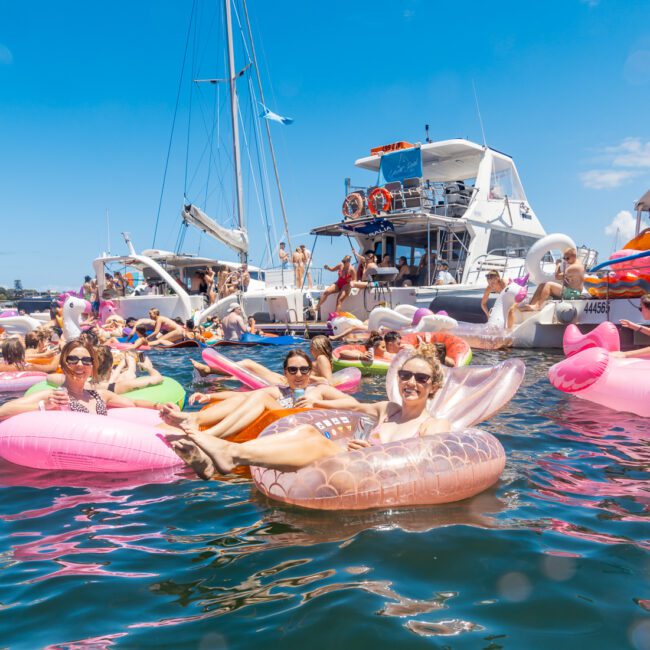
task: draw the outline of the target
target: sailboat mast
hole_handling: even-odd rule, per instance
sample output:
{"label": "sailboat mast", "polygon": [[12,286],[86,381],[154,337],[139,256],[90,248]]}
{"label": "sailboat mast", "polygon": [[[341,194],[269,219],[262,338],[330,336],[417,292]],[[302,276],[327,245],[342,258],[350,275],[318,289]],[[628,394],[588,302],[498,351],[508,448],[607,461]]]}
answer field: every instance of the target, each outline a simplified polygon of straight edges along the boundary
{"label": "sailboat mast", "polygon": [[[232,27],[231,6],[231,0],[224,0],[225,4],[226,27],[227,31],[230,91],[233,146],[235,173],[235,183],[237,198],[238,225],[241,230],[245,232],[245,218],[243,196],[243,190],[239,144],[238,121],[238,101],[236,89],[236,77],[234,55]],[[243,263],[247,261],[247,252],[240,252],[240,262]]]}

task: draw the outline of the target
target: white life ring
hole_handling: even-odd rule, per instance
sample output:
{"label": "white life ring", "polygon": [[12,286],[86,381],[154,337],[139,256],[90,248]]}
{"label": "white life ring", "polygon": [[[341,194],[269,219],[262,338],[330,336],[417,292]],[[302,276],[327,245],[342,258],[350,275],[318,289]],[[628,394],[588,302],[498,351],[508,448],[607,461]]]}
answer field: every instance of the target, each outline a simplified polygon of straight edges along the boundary
{"label": "white life ring", "polygon": [[562,251],[567,248],[572,248],[577,249],[576,245],[572,239],[567,235],[560,233],[554,233],[546,236],[535,242],[530,248],[526,257],[526,269],[530,276],[531,281],[535,284],[539,285],[545,282],[557,282],[554,274],[547,273],[542,270],[541,265],[542,260],[546,253],[553,250],[558,250]]}

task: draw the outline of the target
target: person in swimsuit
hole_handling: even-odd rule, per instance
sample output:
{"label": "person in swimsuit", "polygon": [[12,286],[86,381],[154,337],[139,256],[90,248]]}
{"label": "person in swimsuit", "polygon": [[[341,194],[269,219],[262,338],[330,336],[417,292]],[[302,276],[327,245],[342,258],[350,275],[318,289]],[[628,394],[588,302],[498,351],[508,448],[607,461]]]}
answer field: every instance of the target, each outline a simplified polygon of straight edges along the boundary
{"label": "person in swimsuit", "polygon": [[[228,442],[192,428],[182,427],[188,435],[184,438],[173,440],[171,444],[176,453],[204,479],[210,479],[215,473],[228,474],[238,465],[253,465],[286,471],[295,471],[320,459],[336,455],[344,451],[340,443],[328,438],[312,425],[302,425],[291,430],[271,436],[258,438],[240,444]],[[433,418],[427,411],[427,403],[443,384],[443,374],[439,363],[429,355],[417,354],[406,361],[398,371],[398,383],[402,404],[386,401],[370,404],[363,404],[349,396],[324,403],[305,398],[297,401],[295,405],[316,408],[341,408],[352,409],[376,419],[377,423],[366,439],[352,439],[347,441],[347,450],[356,450],[376,444],[383,444],[417,436],[436,435],[450,431],[450,421]],[[304,365],[292,361],[289,365]]]}
{"label": "person in swimsuit", "polygon": [[153,331],[147,338],[150,346],[164,345],[169,345],[182,340],[185,338],[183,326],[170,318],[161,315],[158,309],[153,308],[149,310],[149,317],[154,323],[154,327]]}
{"label": "person in swimsuit", "polygon": [[497,270],[491,270],[486,273],[486,277],[488,284],[484,291],[481,302],[481,308],[486,316],[486,320],[489,320],[490,312],[487,306],[487,303],[492,293],[500,294],[507,286],[506,282],[502,280]]}
{"label": "person in swimsuit", "polygon": [[537,287],[533,296],[528,304],[519,304],[518,309],[522,311],[539,311],[549,298],[553,297],[563,300],[578,300],[582,295],[585,273],[584,265],[577,258],[577,252],[575,248],[569,247],[564,250],[562,260],[556,265],[555,276],[556,282],[543,282]]}
{"label": "person in swimsuit", "polygon": [[[170,425],[180,427],[186,431],[198,431],[202,428],[210,427],[203,432],[208,436],[220,437],[232,435],[244,429],[253,422],[266,410],[270,411],[295,407],[304,408],[317,403],[343,400],[343,404],[348,403],[347,396],[328,384],[309,385],[313,364],[309,356],[302,350],[296,348],[288,353],[284,361],[284,371],[285,385],[276,385],[249,392],[227,391],[224,399],[214,406],[199,412],[189,413],[163,409],[163,419]],[[210,396],[194,394],[189,402],[197,401],[200,403],[210,401]],[[223,397],[224,391],[218,395]]]}
{"label": "person in swimsuit", "polygon": [[349,294],[351,289],[351,282],[354,276],[354,270],[351,265],[351,258],[349,255],[344,257],[340,263],[332,267],[324,264],[324,268],[329,271],[338,273],[338,277],[335,283],[327,287],[324,292],[320,295],[316,310],[318,315],[321,306],[328,296],[337,293],[336,307],[335,311],[341,311],[342,303]]}
{"label": "person in swimsuit", "polygon": [[59,360],[59,355],[54,355],[50,360],[44,359],[42,363],[30,363],[30,360],[26,359],[26,348],[22,339],[17,336],[11,336],[3,341],[1,349],[0,368],[0,372],[18,372],[22,371],[39,372],[54,372],[58,368]]}
{"label": "person in swimsuit", "polygon": [[6,403],[0,407],[0,420],[25,412],[36,411],[64,410],[101,415],[107,415],[107,407],[115,408],[136,406],[146,408],[157,408],[154,403],[143,400],[133,400],[104,389],[90,390],[85,387],[90,378],[96,379],[98,364],[95,349],[86,341],[76,339],[67,343],[62,349],[60,362],[65,379],[61,387],[44,390]]}

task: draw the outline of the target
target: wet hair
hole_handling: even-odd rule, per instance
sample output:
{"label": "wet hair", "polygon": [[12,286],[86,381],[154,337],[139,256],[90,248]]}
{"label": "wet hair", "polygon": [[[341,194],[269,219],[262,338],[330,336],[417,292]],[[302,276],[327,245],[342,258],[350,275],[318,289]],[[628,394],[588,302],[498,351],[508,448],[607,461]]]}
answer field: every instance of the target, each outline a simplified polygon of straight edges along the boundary
{"label": "wet hair", "polygon": [[141,324],[142,325],[138,325],[135,329],[136,333],[142,335],[140,336],[146,337],[147,335],[147,328],[146,326]]}
{"label": "wet hair", "polygon": [[195,326],[193,318],[190,318],[185,321],[185,327],[190,330],[194,330],[196,326]]}
{"label": "wet hair", "polygon": [[295,357],[299,357],[306,361],[311,371],[313,365],[312,361],[307,353],[300,349],[294,349],[289,351],[284,360],[283,365],[283,369],[286,370],[288,363],[290,359]]}
{"label": "wet hair", "polygon": [[90,344],[88,340],[80,338],[72,340],[65,344],[61,352],[60,359],[60,364],[64,374],[71,373],[71,367],[67,362],[68,358],[73,350],[80,347],[85,349],[89,354],[92,360],[92,377],[96,382],[97,376],[97,369],[98,367],[97,354],[94,347]]}
{"label": "wet hair", "polygon": [[431,385],[435,392],[441,387],[444,380],[444,376],[441,363],[438,358],[438,350],[434,344],[421,343],[416,350],[416,354],[408,359],[402,366],[402,368],[410,361],[414,359],[420,359],[427,363],[431,369],[432,379]]}
{"label": "wet hair", "polygon": [[95,330],[89,329],[79,334],[79,341],[87,341],[93,347],[99,345],[99,338]]}
{"label": "wet hair", "polygon": [[154,317],[152,318],[156,318],[161,315],[160,314],[159,310],[155,308],[151,308],[148,313]]}
{"label": "wet hair", "polygon": [[20,365],[25,363],[25,346],[20,338],[16,337],[11,337],[3,343],[1,351],[3,359],[6,364],[16,364]]}
{"label": "wet hair", "polygon": [[369,350],[375,347],[378,343],[384,340],[384,337],[376,331],[371,331],[367,340],[364,345],[368,351]]}
{"label": "wet hair", "polygon": [[113,368],[113,356],[111,348],[105,345],[101,345],[96,348],[97,364],[97,375],[100,380],[107,376]]}
{"label": "wet hair", "polygon": [[37,349],[39,342],[39,338],[36,332],[32,331],[25,334],[24,341],[26,349]]}
{"label": "wet hair", "polygon": [[646,293],[641,297],[640,301],[640,305],[650,309],[650,293]]}
{"label": "wet hair", "polygon": [[176,317],[172,319],[173,321],[174,322],[182,326],[184,324],[182,319],[180,317]]}
{"label": "wet hair", "polygon": [[138,320],[134,317],[130,317],[125,320],[126,326],[130,327],[131,325],[137,321]]}
{"label": "wet hair", "polygon": [[396,331],[392,330],[391,330],[384,335],[384,340],[387,344],[390,343],[395,342],[399,343],[401,341],[402,337],[400,333]]}
{"label": "wet hair", "polygon": [[313,338],[310,342],[310,347],[315,351],[315,356],[324,355],[331,361],[332,359],[332,345],[330,339],[326,336],[322,335],[318,335]]}
{"label": "wet hair", "polygon": [[433,344],[435,348],[437,357],[440,363],[444,365],[446,357],[446,346],[443,342],[439,342]]}
{"label": "wet hair", "polygon": [[88,275],[87,274],[84,278],[84,282],[89,282],[91,281],[91,277]]}

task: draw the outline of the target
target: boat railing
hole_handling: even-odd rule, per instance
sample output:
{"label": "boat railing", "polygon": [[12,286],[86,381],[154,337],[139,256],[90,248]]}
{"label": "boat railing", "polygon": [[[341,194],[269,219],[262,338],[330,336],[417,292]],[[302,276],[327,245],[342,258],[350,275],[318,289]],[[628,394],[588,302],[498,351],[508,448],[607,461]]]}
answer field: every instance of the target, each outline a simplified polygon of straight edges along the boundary
{"label": "boat railing", "polygon": [[363,200],[362,212],[358,217],[371,216],[368,202],[370,195],[379,188],[386,190],[391,196],[389,209],[379,211],[387,214],[400,213],[411,210],[415,211],[426,210],[439,216],[450,217],[460,217],[464,215],[478,188],[465,184],[461,181],[446,183],[437,183],[429,181],[424,181],[420,178],[412,178],[401,181],[393,181],[381,186],[347,186],[348,192],[360,195]]}
{"label": "boat railing", "polygon": [[[294,266],[290,262],[286,267],[278,266],[267,268],[265,271],[265,283],[267,288],[296,288],[296,278]],[[310,266],[308,270],[313,286],[322,286],[323,280],[323,267],[318,267]],[[308,277],[304,277],[303,288],[307,289],[309,285]]]}
{"label": "boat railing", "polygon": [[473,266],[470,270],[466,282],[469,284],[477,284],[482,275],[490,271],[497,271],[502,278],[518,278],[524,276],[526,272],[526,253],[525,249],[519,249],[507,248],[505,249],[494,249],[478,257],[475,261]]}

